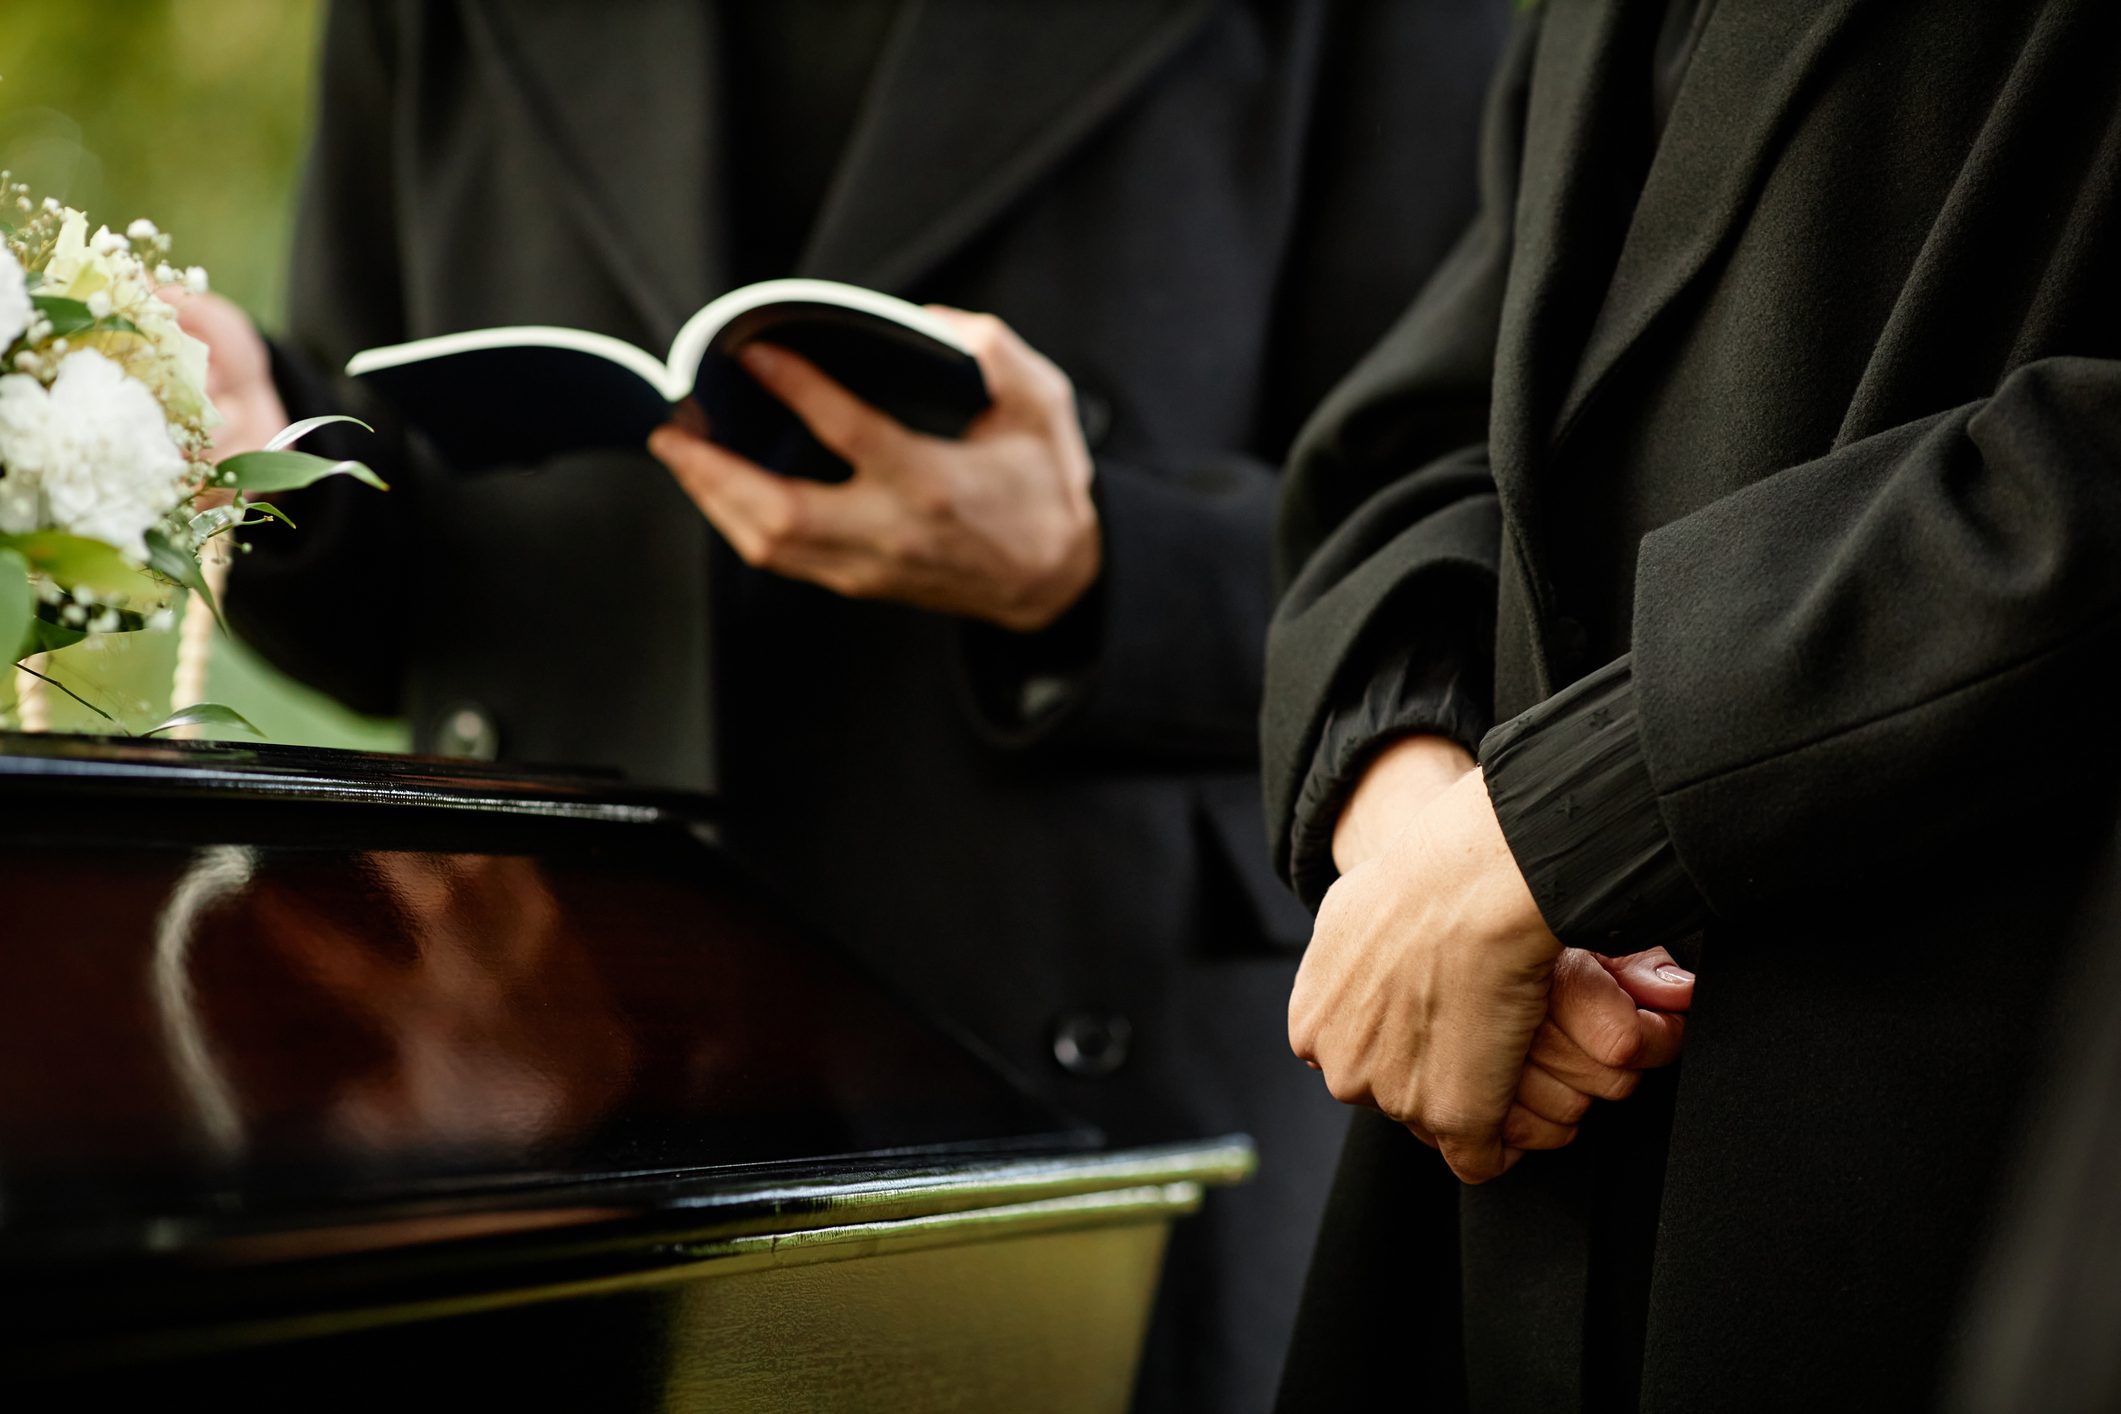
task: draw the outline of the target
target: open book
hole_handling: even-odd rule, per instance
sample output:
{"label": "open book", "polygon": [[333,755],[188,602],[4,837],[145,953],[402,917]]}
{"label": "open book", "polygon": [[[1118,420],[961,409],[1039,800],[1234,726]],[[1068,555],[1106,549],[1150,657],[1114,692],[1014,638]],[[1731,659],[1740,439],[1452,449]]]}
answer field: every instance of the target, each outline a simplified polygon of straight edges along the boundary
{"label": "open book", "polygon": [[498,328],[443,335],[360,352],[346,366],[432,442],[450,464],[464,470],[531,465],[565,453],[616,447],[635,449],[689,396],[705,411],[712,439],[773,470],[830,479],[846,475],[846,466],[816,443],[793,415],[749,376],[732,356],[745,343],[758,338],[801,354],[859,397],[917,431],[957,437],[989,405],[986,386],[973,355],[944,322],[917,306],[873,290],[813,279],[776,279],[732,290],[695,313],[679,330],[666,361],[609,335],[557,327]]}

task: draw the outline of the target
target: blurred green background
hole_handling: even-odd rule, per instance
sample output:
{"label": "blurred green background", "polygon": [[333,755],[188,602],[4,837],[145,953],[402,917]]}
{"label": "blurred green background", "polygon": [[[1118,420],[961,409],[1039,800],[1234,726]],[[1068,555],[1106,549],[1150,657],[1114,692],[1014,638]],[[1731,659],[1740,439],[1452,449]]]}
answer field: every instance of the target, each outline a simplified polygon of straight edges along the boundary
{"label": "blurred green background", "polygon": [[[145,215],[175,236],[175,261],[206,266],[216,290],[240,303],[269,331],[282,313],[290,216],[308,125],[320,0],[7,0],[0,26],[0,166],[113,228]],[[216,645],[208,697],[240,710],[273,741],[403,751],[407,736],[401,724],[358,717],[274,672],[240,645],[224,639]],[[55,674],[137,726],[165,713],[175,657],[174,633],[116,635],[55,655]],[[54,727],[97,731],[96,717],[62,698],[53,700]]]}

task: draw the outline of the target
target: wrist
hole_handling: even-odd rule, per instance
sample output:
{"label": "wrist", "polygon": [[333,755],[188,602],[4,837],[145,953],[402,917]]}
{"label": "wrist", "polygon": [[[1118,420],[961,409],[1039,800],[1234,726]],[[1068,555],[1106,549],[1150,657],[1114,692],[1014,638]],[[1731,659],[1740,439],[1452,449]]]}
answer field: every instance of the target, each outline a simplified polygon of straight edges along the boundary
{"label": "wrist", "polygon": [[1543,966],[1551,963],[1563,949],[1560,939],[1551,931],[1507,839],[1493,805],[1483,773],[1476,766],[1450,787],[1443,804],[1458,826],[1448,844],[1462,853],[1477,884],[1467,904],[1479,931],[1490,938],[1523,944],[1528,959]]}
{"label": "wrist", "polygon": [[992,617],[999,626],[1020,633],[1036,633],[1053,625],[1088,594],[1103,572],[1102,530],[1094,507],[1086,495],[1067,518],[1067,523],[1055,537],[1057,549],[1027,575],[1022,591]]}
{"label": "wrist", "polygon": [[1413,816],[1476,767],[1474,759],[1458,742],[1434,732],[1405,734],[1376,752],[1349,795],[1334,825],[1331,849],[1335,866],[1342,874],[1361,864]]}

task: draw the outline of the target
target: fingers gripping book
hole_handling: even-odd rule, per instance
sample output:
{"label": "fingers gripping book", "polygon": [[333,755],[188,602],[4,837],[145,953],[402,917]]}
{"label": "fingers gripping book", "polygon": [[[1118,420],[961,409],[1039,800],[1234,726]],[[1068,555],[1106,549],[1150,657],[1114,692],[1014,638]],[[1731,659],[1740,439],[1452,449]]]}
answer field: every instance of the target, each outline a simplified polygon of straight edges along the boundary
{"label": "fingers gripping book", "polygon": [[779,279],[741,287],[713,300],[685,322],[664,359],[606,334],[549,326],[495,328],[436,336],[360,352],[345,370],[372,388],[459,470],[531,465],[564,454],[603,448],[636,448],[689,397],[704,413],[713,440],[772,470],[827,479],[845,476],[845,465],[813,440],[797,418],[753,380],[734,356],[745,344],[758,339],[802,355],[856,396],[918,432],[955,438],[988,406],[988,392],[974,355],[947,324],[914,304],[875,291],[813,279]]}

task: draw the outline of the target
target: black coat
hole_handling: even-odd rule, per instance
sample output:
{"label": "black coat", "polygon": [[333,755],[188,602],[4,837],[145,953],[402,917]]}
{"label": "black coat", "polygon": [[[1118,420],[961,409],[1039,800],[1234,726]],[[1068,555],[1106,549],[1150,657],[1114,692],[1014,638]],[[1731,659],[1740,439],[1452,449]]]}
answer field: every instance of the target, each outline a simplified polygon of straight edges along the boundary
{"label": "black coat", "polygon": [[2006,1145],[2006,1178],[1991,1241],[1963,1317],[1946,1407],[1962,1414],[2005,1414],[2030,1408],[2061,1414],[2105,1414],[2121,1404],[2121,1200],[2121,846],[2120,838],[2109,842],[2097,892],[2087,894],[2074,949],[2079,957],[2058,956],[2061,995],[2042,1029],[2051,1060],[2027,1094],[2023,1130]]}
{"label": "black coat", "polygon": [[1507,718],[1630,648],[1649,770],[1676,852],[1714,912],[1680,1071],[1590,1118],[1578,1143],[1449,1204],[1435,1155],[1380,1119],[1355,1126],[1285,1390],[1285,1408],[1414,1407],[1430,1379],[1489,1408],[1900,1408],[1930,1397],[2058,959],[2113,816],[2112,676],[2121,605],[2121,118],[2121,13],[2101,2],[1718,0],[1652,155],[1648,54],[1660,0],[1551,0],[1528,13],[1489,114],[1482,221],[1424,295],[1306,431],[1293,462],[1283,555],[1297,575],[1272,630],[1264,730],[1271,819],[1286,823],[1330,703],[1394,647],[1433,632],[1432,607],[1493,586],[1497,716]]}
{"label": "black coat", "polygon": [[[1368,5],[1140,0],[1056,5],[911,2],[887,45],[855,138],[795,270],[1000,314],[1073,377],[1095,453],[1107,568],[1088,621],[1090,691],[1052,725],[1024,734],[976,709],[969,689],[1010,646],[954,621],[735,570],[665,472],[642,456],[590,457],[474,479],[408,466],[388,498],[341,495],[301,516],[303,531],[246,558],[230,595],[235,622],[276,659],[360,706],[409,713],[421,746],[444,745],[461,706],[492,721],[506,759],[588,761],[725,792],[732,839],[828,930],[1122,1141],[1245,1130],[1260,1140],[1262,1175],[1181,1230],[1172,1293],[1194,1368],[1151,1372],[1219,1412],[1266,1401],[1343,1120],[1281,1042],[1291,956],[1308,923],[1275,883],[1260,842],[1255,733],[1277,463],[1303,414],[1402,307],[1470,214],[1478,98],[1505,26],[1497,7],[1444,0]],[[495,323],[559,323],[606,331],[654,349],[731,277],[713,173],[745,128],[716,100],[714,8],[703,0],[418,4],[337,5],[326,47],[320,133],[300,220],[290,342],[327,367],[361,346]],[[1109,1077],[1067,1072],[1055,1060],[1057,1030],[1112,1017],[1132,1031],[1127,1059]]]}

